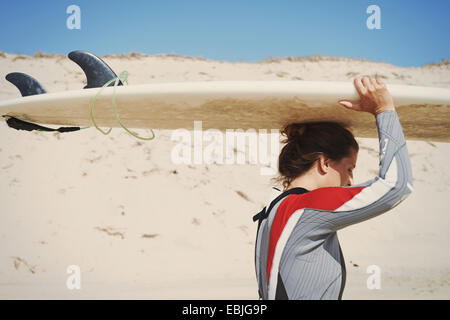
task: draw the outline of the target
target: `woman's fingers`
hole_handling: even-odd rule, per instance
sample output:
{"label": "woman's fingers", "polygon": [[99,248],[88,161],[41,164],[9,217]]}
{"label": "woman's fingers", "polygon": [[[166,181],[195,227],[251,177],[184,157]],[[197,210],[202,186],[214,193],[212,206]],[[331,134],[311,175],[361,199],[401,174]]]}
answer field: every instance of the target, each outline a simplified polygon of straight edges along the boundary
{"label": "woman's fingers", "polygon": [[343,100],[339,100],[338,103],[347,109],[359,111],[363,111],[371,113],[375,115],[385,110],[393,110],[395,107],[391,96],[386,89],[386,86],[383,81],[375,78],[365,76],[361,78],[358,77],[354,79],[354,84],[360,98],[358,101]]}
{"label": "woman's fingers", "polygon": [[370,78],[370,82],[371,82],[373,88],[377,89],[381,88],[380,87],[377,82],[377,79],[375,78]]}
{"label": "woman's fingers", "polygon": [[380,87],[384,87],[385,85],[385,83],[381,80],[377,78],[376,80],[378,84]]}
{"label": "woman's fingers", "polygon": [[361,80],[362,79],[358,77],[354,79],[354,81],[355,87],[359,95],[362,96],[366,94],[367,92],[367,91]]}
{"label": "woman's fingers", "polygon": [[355,101],[344,100],[340,100],[337,102],[348,109],[359,111],[361,110],[360,105],[360,103]]}
{"label": "woman's fingers", "polygon": [[371,80],[367,77],[363,77],[362,81],[365,87],[368,91],[374,91],[375,89],[373,85],[372,84]]}
{"label": "woman's fingers", "polygon": [[345,107],[352,110],[365,111],[376,115],[386,110],[395,110],[394,103],[392,97],[388,91],[385,84],[382,80],[375,78],[365,76],[362,78],[355,78],[354,81],[356,89],[359,93],[360,99],[358,102],[347,103],[346,100],[340,100],[339,103]]}
{"label": "woman's fingers", "polygon": [[339,101],[338,103],[347,108],[351,108],[352,107],[352,103],[349,101],[345,101],[345,100],[343,101]]}

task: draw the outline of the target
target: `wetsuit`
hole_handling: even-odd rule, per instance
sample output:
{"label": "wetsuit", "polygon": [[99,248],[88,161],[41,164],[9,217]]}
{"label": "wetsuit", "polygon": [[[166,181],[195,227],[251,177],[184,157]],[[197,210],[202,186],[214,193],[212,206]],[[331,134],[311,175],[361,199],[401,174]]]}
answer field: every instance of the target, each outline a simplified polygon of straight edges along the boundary
{"label": "wetsuit", "polygon": [[344,187],[326,187],[310,191],[302,188],[294,188],[282,193],[253,218],[259,222],[255,248],[255,266],[260,298],[267,299],[341,299],[345,283],[345,264],[336,232],[343,228],[377,216],[392,209],[405,199],[413,191],[413,179],[409,156],[402,128],[396,110],[389,110],[376,115],[380,148],[379,174],[373,179],[361,184]]}

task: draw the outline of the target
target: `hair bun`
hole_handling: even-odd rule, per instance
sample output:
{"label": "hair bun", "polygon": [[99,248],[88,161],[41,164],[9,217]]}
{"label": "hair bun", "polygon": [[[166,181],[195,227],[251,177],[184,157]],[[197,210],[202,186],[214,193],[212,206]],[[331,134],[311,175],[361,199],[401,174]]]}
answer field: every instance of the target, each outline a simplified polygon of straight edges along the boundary
{"label": "hair bun", "polygon": [[301,139],[303,135],[304,135],[307,128],[307,124],[305,123],[292,123],[285,126],[281,133],[285,135],[287,138],[287,142]]}

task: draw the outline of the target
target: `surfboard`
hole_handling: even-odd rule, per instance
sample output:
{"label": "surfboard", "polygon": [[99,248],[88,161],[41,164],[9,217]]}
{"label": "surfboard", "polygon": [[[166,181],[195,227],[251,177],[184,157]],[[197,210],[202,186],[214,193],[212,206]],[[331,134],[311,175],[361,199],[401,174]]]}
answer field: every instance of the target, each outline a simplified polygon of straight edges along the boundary
{"label": "surfboard", "polygon": [[[348,126],[355,136],[376,138],[378,134],[374,116],[368,113],[349,110],[339,105],[337,101],[341,99],[358,100],[358,95],[352,81],[346,82],[324,81],[299,81],[208,81],[161,83],[111,87],[104,88],[94,105],[94,115],[97,125],[101,127],[119,127],[112,108],[112,97],[115,96],[118,115],[125,126],[129,128],[174,129],[182,128],[193,129],[195,121],[201,121],[203,130],[216,129],[224,131],[228,129],[268,129],[281,129],[283,125],[292,122],[327,121],[336,121]],[[444,88],[387,84],[388,89],[393,97],[406,139],[450,142],[450,89]],[[89,82],[89,76],[85,71],[88,77],[88,86],[84,89],[51,93],[41,92],[10,100],[0,102],[0,115],[9,115],[24,120],[42,124],[82,126],[93,126],[90,116],[90,103],[100,90],[99,85],[106,83],[104,78],[96,85]]]}

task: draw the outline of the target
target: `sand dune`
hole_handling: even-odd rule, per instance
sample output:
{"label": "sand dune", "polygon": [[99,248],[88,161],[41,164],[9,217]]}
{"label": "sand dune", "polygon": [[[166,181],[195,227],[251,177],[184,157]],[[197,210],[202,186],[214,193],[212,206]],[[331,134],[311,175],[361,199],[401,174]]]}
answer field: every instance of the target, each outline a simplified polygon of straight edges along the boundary
{"label": "sand dune", "polygon": [[[110,135],[104,136],[93,127],[72,133],[23,132],[12,129],[0,121],[0,189],[2,214],[0,232],[0,299],[38,298],[237,299],[257,299],[257,290],[253,261],[256,226],[250,218],[269,201],[272,175],[261,175],[261,165],[243,164],[172,164],[171,152],[177,142],[171,140],[171,131],[155,130],[156,139],[148,142],[138,141],[123,130],[113,129]],[[347,267],[347,284],[343,299],[450,299],[450,256],[448,248],[450,224],[448,195],[450,183],[449,157],[450,147],[448,143],[408,141],[415,181],[415,191],[405,202],[386,214],[340,231],[339,236]],[[128,54],[103,58],[117,73],[128,70],[130,85],[155,82],[237,80],[325,80],[350,81],[355,76],[378,76],[387,83],[450,87],[450,66],[444,62],[438,65],[404,68],[385,63],[351,59],[277,59],[256,63],[213,61],[197,57]],[[79,67],[64,56],[37,55],[33,57],[6,53],[0,56],[0,76],[15,71],[28,73],[39,80],[51,92],[78,89],[84,85],[85,77]],[[371,179],[378,170],[378,141],[374,139],[358,139],[361,148],[355,173],[356,184]],[[78,265],[81,271],[81,290],[69,290],[65,284],[68,278],[67,267]],[[374,265],[381,269],[381,289],[368,290],[366,282],[369,276],[367,268]],[[19,97],[18,90],[3,79],[0,83],[0,100]],[[150,130],[135,130],[140,136],[149,136]],[[245,150],[233,150],[236,154]]]}

